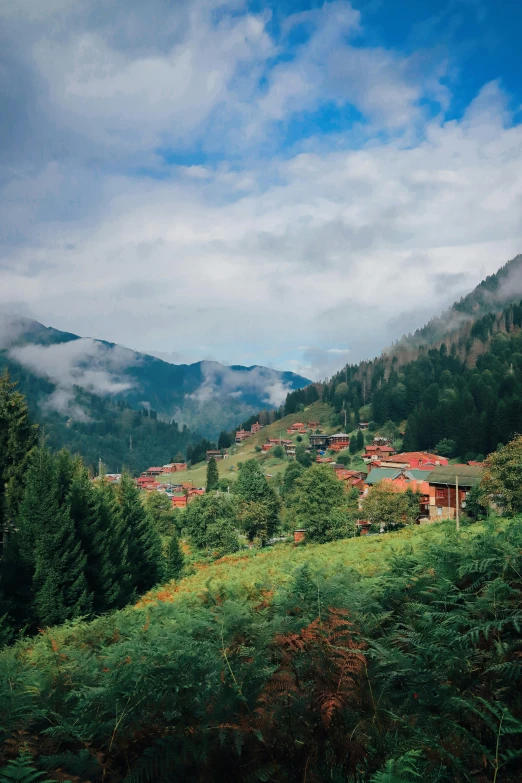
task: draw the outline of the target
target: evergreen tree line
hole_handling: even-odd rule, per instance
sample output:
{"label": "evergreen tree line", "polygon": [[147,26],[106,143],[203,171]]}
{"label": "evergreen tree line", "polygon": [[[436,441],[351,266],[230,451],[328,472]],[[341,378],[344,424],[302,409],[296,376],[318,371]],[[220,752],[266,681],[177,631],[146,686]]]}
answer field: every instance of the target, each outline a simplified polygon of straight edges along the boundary
{"label": "evergreen tree line", "polygon": [[[457,334],[442,340],[432,348],[421,347],[415,351],[402,351],[357,365],[347,366],[327,383],[319,386],[321,399],[331,405],[337,413],[345,411],[352,427],[364,418],[378,427],[390,422],[404,429],[405,435],[403,446],[406,450],[435,449],[442,440],[446,455],[470,459],[486,455],[513,438],[522,426],[522,303],[507,306],[501,313],[489,313],[473,322],[468,322]],[[300,393],[293,392],[287,396],[284,413],[294,412],[300,400]]]}
{"label": "evergreen tree line", "polygon": [[90,617],[125,606],[162,579],[174,576],[177,544],[172,535],[167,539],[164,556],[161,539],[153,518],[142,502],[139,491],[128,473],[122,473],[121,482],[115,485],[104,479],[93,482],[81,460],[63,449],[55,456],[37,437],[36,428],[30,424],[26,402],[5,373],[0,382],[0,428],[1,446],[0,479],[3,540],[0,564],[0,609],[2,641],[7,641],[20,631],[31,632],[40,627],[61,623],[81,616]]}

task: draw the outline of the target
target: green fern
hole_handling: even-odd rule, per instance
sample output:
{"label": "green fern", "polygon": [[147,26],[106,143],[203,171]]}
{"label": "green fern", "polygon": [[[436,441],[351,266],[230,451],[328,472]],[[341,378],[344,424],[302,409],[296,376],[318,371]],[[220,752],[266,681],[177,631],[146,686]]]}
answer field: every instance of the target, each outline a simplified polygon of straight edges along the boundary
{"label": "green fern", "polygon": [[371,783],[414,783],[422,777],[418,767],[417,761],[420,754],[418,751],[410,751],[397,759],[387,761],[383,770],[376,773],[371,779]]}
{"label": "green fern", "polygon": [[30,755],[27,751],[22,751],[17,759],[10,760],[6,766],[0,769],[0,783],[36,783],[37,780],[41,783],[51,783],[43,772],[38,772],[32,765],[32,759]]}

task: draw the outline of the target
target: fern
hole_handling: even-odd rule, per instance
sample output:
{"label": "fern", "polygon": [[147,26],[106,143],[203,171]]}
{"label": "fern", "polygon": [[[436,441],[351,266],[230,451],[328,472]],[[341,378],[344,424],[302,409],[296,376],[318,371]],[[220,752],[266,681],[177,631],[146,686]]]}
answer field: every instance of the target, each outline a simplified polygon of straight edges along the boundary
{"label": "fern", "polygon": [[37,780],[41,783],[52,783],[48,778],[47,779],[44,772],[38,772],[32,765],[32,758],[28,752],[25,750],[20,753],[17,759],[10,760],[6,766],[0,769],[0,783],[36,783]]}

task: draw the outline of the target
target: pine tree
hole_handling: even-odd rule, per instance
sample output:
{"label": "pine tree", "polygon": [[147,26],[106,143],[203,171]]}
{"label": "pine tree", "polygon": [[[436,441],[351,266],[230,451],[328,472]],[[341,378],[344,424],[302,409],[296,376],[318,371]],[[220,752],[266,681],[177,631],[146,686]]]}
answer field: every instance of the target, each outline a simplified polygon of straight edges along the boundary
{"label": "pine tree", "polygon": [[216,460],[212,456],[209,461],[207,466],[206,481],[206,491],[207,493],[218,489],[219,485],[219,475]]}
{"label": "pine tree", "polygon": [[117,509],[115,509],[113,525],[107,525],[104,515],[98,513],[99,507],[96,501],[96,491],[83,465],[78,464],[72,479],[68,497],[71,517],[86,557],[85,574],[89,592],[92,594],[93,612],[97,614],[119,606],[121,590],[118,578],[122,563],[116,562],[117,557],[126,558],[126,548],[122,549],[114,545],[114,525],[117,521]]}
{"label": "pine tree", "polygon": [[356,439],[357,451],[359,451],[363,450],[365,445],[364,440],[364,436],[362,430],[359,429],[357,433]]}
{"label": "pine tree", "polygon": [[89,613],[91,609],[91,597],[88,592],[85,574],[86,559],[67,505],[60,507],[58,500],[57,476],[55,460],[47,449],[41,445],[34,454],[29,467],[26,484],[18,518],[21,555],[32,576],[34,617],[40,625],[53,625]]}
{"label": "pine tree", "polygon": [[142,504],[139,491],[130,475],[123,472],[117,491],[117,495],[121,521],[126,532],[129,554],[129,562],[132,581],[137,593],[141,594],[152,588],[161,579],[162,561],[161,540],[152,520]]}
{"label": "pine tree", "polygon": [[114,486],[105,479],[96,482],[94,489],[94,507],[96,528],[99,532],[101,547],[105,538],[106,545],[103,557],[103,570],[101,576],[101,582],[105,585],[102,591],[107,608],[121,608],[135,599],[135,593],[129,556],[128,532],[122,520]]}
{"label": "pine tree", "polygon": [[1,533],[5,530],[6,534],[15,516],[23,494],[23,485],[29,459],[36,442],[37,426],[30,424],[27,404],[23,395],[16,391],[16,384],[11,382],[7,368],[0,378],[0,519]]}
{"label": "pine tree", "polygon": [[184,558],[177,535],[171,535],[166,543],[165,552],[165,569],[164,578],[168,580],[177,579],[184,565]]}

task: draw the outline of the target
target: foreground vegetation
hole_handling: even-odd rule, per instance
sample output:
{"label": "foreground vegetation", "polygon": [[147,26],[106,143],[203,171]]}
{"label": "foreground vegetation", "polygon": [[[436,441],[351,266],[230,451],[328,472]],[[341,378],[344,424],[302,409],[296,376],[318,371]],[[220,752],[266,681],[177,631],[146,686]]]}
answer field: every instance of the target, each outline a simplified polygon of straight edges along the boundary
{"label": "foreground vegetation", "polygon": [[470,526],[457,534],[449,523],[382,536],[296,548],[288,546],[257,555],[225,559],[131,607],[88,623],[78,622],[51,629],[0,654],[0,737],[4,766],[25,747],[30,764],[52,780],[157,781],[373,781],[491,781],[507,783],[518,781],[522,742],[522,697],[519,689],[522,609],[522,527],[519,520]]}

